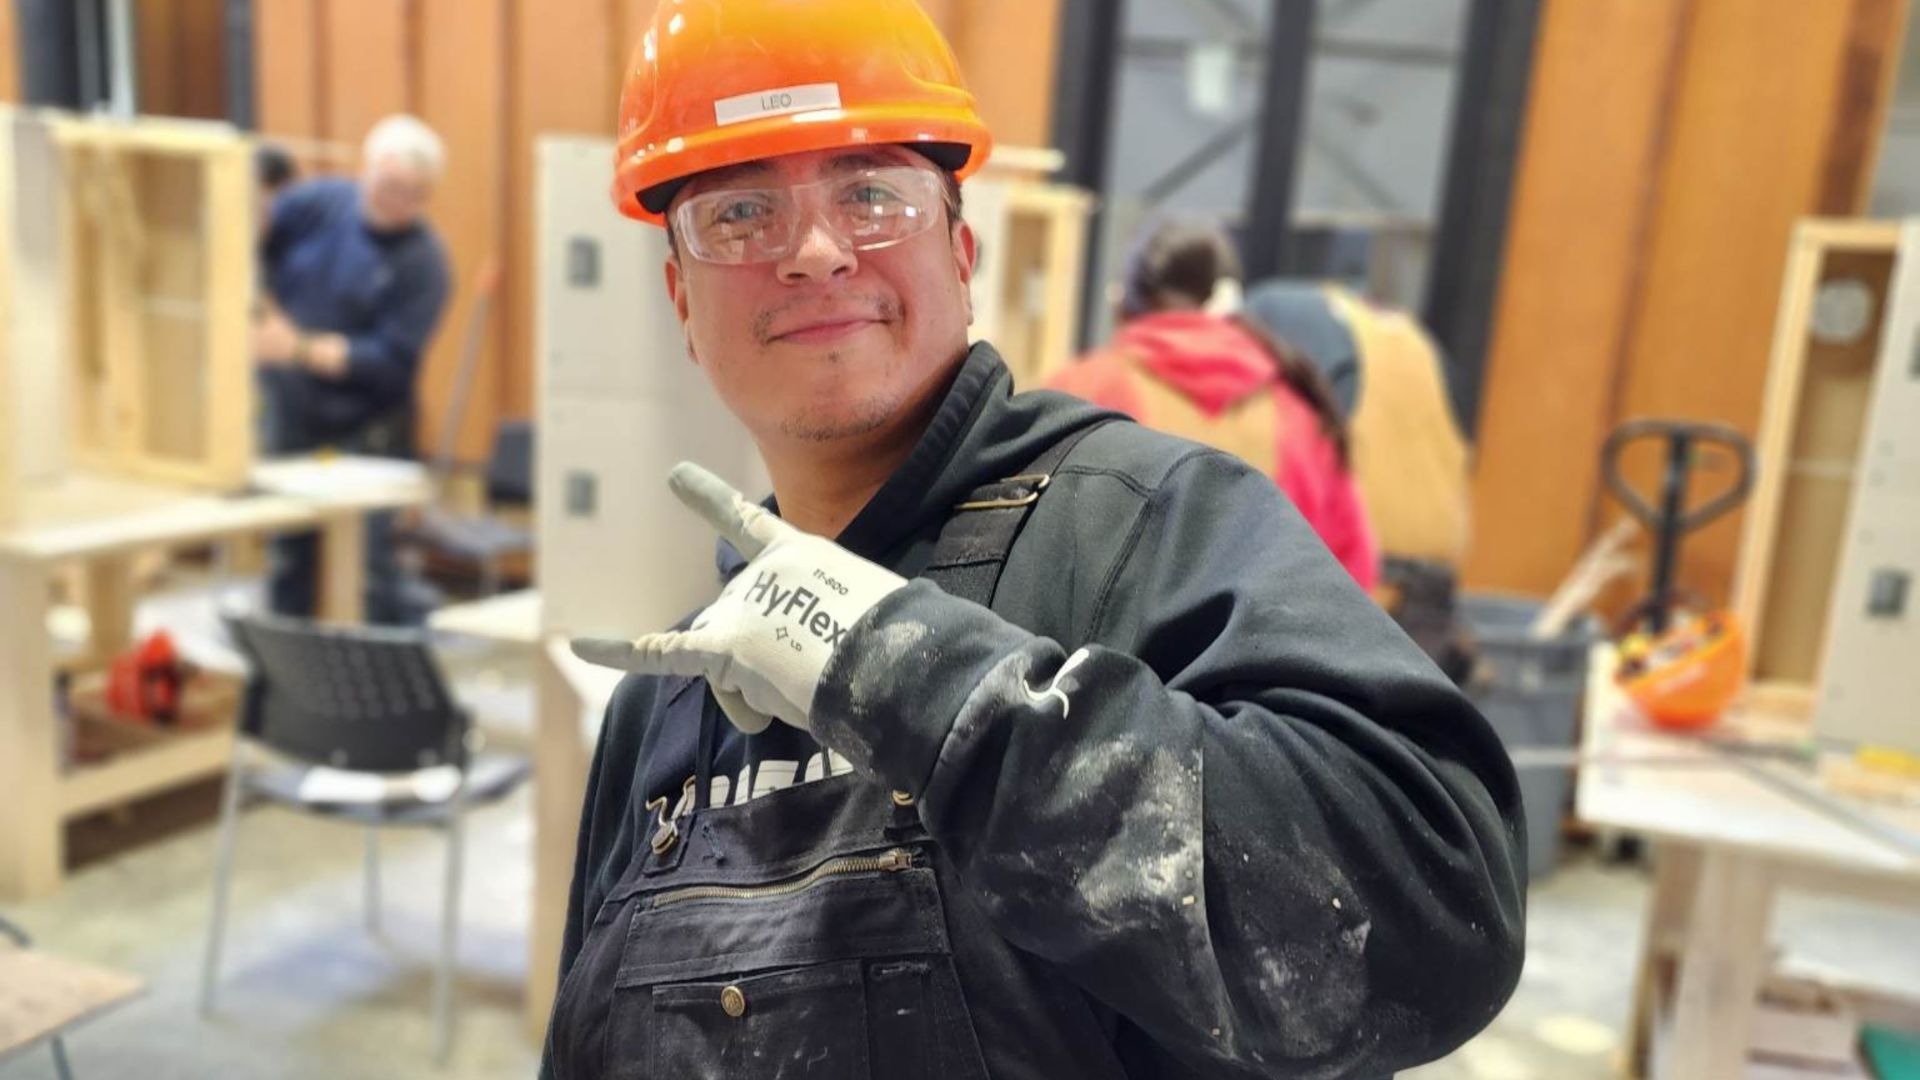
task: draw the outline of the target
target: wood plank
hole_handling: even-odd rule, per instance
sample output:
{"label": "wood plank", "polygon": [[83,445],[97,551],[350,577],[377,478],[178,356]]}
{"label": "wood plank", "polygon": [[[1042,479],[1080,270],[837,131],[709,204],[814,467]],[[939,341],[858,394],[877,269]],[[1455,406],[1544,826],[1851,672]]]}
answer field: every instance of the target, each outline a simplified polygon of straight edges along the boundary
{"label": "wood plank", "polygon": [[[1819,208],[1821,179],[1850,147],[1833,145],[1835,123],[1854,12],[1866,0],[1810,6],[1791,0],[1697,0],[1684,74],[1673,108],[1670,149],[1657,175],[1659,210],[1647,251],[1625,364],[1620,416],[1670,416],[1723,422],[1752,434],[1759,424],[1774,316],[1794,222]],[[1738,514],[1687,537],[1678,580],[1717,604],[1728,598],[1740,529]],[[1657,481],[1650,466],[1631,476],[1646,491]]]}
{"label": "wood plank", "polygon": [[1550,592],[1594,535],[1599,450],[1614,421],[1609,401],[1632,300],[1631,282],[1654,210],[1647,178],[1662,154],[1660,128],[1691,2],[1659,4],[1551,4],[1541,26],[1480,421],[1474,483],[1475,543],[1462,572],[1468,587],[1544,595]]}
{"label": "wood plank", "polygon": [[0,102],[17,102],[20,98],[20,80],[15,4],[0,4]]}
{"label": "wood plank", "polygon": [[139,995],[145,984],[134,976],[57,957],[41,952],[0,946],[0,1058],[59,1034]]}
{"label": "wood plank", "polygon": [[85,596],[90,628],[89,648],[95,655],[111,658],[125,650],[132,640],[135,609],[133,560],[129,555],[119,554],[89,560],[85,567]]}
{"label": "wood plank", "polygon": [[255,460],[255,379],[251,342],[251,310],[256,282],[254,238],[257,234],[254,159],[249,145],[238,141],[203,162],[202,186],[205,208],[202,218],[203,282],[200,297],[203,308],[202,375],[208,421],[203,430],[202,463],[214,484],[236,489]]}
{"label": "wood plank", "polygon": [[365,574],[366,526],[364,516],[355,512],[335,512],[324,516],[320,533],[320,591],[316,612],[320,619],[337,624],[359,625],[365,622]]}
{"label": "wood plank", "polygon": [[224,773],[233,755],[234,733],[223,729],[169,736],[154,746],[116,756],[104,763],[77,769],[62,781],[61,805],[63,817],[70,818],[117,806],[151,794]]}
{"label": "wood plank", "polygon": [[1840,84],[1834,100],[1833,128],[1829,135],[1827,163],[1821,178],[1817,212],[1827,214],[1853,214],[1869,205],[1885,124],[1901,62],[1900,45],[1906,40],[1909,0],[1856,0],[1845,44],[1845,56],[1840,67]]}
{"label": "wood plank", "polygon": [[262,134],[321,139],[326,136],[319,116],[318,71],[319,58],[315,50],[318,0],[278,0],[254,4],[254,69],[257,118]]}
{"label": "wood plank", "polygon": [[1012,146],[1039,147],[1052,146],[1052,107],[1061,17],[1061,0],[966,0],[952,5],[945,18],[949,39],[959,57],[968,84],[997,142]]}
{"label": "wood plank", "polygon": [[[439,444],[467,336],[473,325],[479,283],[488,260],[503,260],[509,241],[506,224],[508,130],[506,120],[508,3],[502,0],[421,0],[421,116],[445,140],[450,170],[433,200],[430,216],[447,250],[456,286],[419,378],[421,449],[431,453]],[[504,313],[497,295],[483,325],[471,398],[461,425],[456,451],[462,460],[483,461],[490,448],[492,430],[499,412]]]}
{"label": "wood plank", "polygon": [[[1856,229],[1853,238],[1831,222],[1805,223],[1796,229],[1769,366],[1765,404],[1756,444],[1762,466],[1745,522],[1734,580],[1734,606],[1749,632],[1755,678],[1802,686],[1815,677],[1843,531],[1845,498],[1854,483],[1881,334],[1875,328],[1849,343],[1821,343],[1810,334],[1814,298],[1821,283],[1842,280],[1861,281],[1873,299],[1875,325],[1884,315],[1893,258],[1891,231]],[[1826,242],[1871,239],[1885,247],[1828,247]]]}
{"label": "wood plank", "polygon": [[12,109],[0,109],[0,529],[10,524],[16,512],[17,493],[21,483],[21,455],[17,451],[18,416],[23,406],[17,387],[14,328],[16,324],[14,270],[16,117]]}
{"label": "wood plank", "polygon": [[566,838],[575,831],[591,761],[591,748],[582,735],[581,714],[588,705],[552,651],[557,642],[541,650],[535,661],[537,701],[535,757],[535,867],[528,942],[528,969],[523,1018],[526,1032],[536,1039],[544,1033],[557,989],[560,957],[565,932],[568,884],[573,874],[572,843]]}
{"label": "wood plank", "polygon": [[0,554],[0,611],[7,615],[0,623],[0,790],[8,794],[8,826],[0,831],[0,898],[16,900],[49,894],[57,888],[62,871],[63,843],[55,778],[59,767],[56,723],[52,708],[51,643],[43,623],[52,584],[44,565]]}
{"label": "wood plank", "polygon": [[1713,849],[1704,855],[1699,887],[1694,897],[1689,938],[1683,951],[1674,1004],[1674,1044],[1659,1074],[1691,1080],[1742,1080],[1746,1072],[1746,1039],[1727,1035],[1750,1032],[1759,990],[1769,965],[1768,937],[1775,894],[1769,865],[1757,857]]}
{"label": "wood plank", "polygon": [[376,122],[405,108],[407,80],[405,68],[407,33],[404,7],[393,0],[327,0],[324,8],[325,56],[330,68],[324,81],[325,136],[357,145]]}
{"label": "wood plank", "polygon": [[226,49],[224,0],[140,0],[136,8],[139,112],[144,115],[222,119],[226,117],[225,56]]}

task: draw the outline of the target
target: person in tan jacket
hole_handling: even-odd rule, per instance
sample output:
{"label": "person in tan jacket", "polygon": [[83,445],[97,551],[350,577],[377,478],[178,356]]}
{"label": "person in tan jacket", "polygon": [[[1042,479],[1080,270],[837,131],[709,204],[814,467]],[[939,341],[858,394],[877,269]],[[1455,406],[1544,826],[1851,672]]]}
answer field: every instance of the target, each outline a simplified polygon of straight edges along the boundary
{"label": "person in tan jacket", "polygon": [[1232,453],[1274,479],[1334,555],[1363,588],[1375,587],[1379,550],[1350,467],[1346,427],[1329,388],[1308,359],[1232,311],[1243,271],[1229,239],[1212,226],[1168,222],[1150,233],[1130,262],[1120,314],[1123,325],[1109,345],[1055,375],[1048,386],[1129,415],[1145,425]]}

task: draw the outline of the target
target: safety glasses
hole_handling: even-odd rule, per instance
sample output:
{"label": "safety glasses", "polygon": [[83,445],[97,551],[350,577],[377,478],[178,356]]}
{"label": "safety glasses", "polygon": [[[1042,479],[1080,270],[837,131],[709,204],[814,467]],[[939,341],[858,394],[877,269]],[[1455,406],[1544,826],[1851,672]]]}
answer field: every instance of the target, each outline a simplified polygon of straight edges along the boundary
{"label": "safety glasses", "polygon": [[782,260],[793,253],[816,218],[840,241],[853,251],[872,251],[899,244],[931,228],[938,220],[946,196],[942,177],[929,170],[904,165],[868,169],[825,180],[787,187],[708,190],[685,200],[672,212],[676,235],[690,255],[705,262],[733,265],[766,263]]}

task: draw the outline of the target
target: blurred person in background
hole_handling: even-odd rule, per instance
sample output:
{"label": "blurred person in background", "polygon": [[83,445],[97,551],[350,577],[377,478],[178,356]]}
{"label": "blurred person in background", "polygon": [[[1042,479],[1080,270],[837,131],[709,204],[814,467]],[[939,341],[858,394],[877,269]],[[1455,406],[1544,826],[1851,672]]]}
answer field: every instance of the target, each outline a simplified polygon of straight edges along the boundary
{"label": "blurred person in background", "polygon": [[1229,238],[1210,224],[1167,222],[1148,232],[1129,260],[1119,312],[1120,329],[1107,346],[1054,376],[1048,386],[1129,415],[1143,424],[1229,452],[1275,480],[1334,555],[1363,588],[1375,587],[1379,558],[1370,523],[1350,470],[1347,425],[1323,376],[1304,356],[1238,315],[1242,269]]}
{"label": "blurred person in background", "polygon": [[[359,178],[321,177],[295,184],[275,196],[261,242],[261,277],[265,286],[253,333],[262,411],[261,448],[272,456],[328,449],[393,458],[413,455],[417,371],[449,297],[450,277],[446,255],[424,212],[444,170],[444,149],[438,136],[420,120],[399,114],[377,123],[365,140]],[[422,621],[432,602],[400,568],[393,540],[393,514],[370,515],[367,544],[367,617],[373,623],[412,625]],[[271,609],[280,614],[311,617],[316,604],[317,539],[309,534],[279,538],[273,545],[269,589]]]}
{"label": "blurred person in background", "polygon": [[297,166],[292,156],[282,147],[269,143],[262,143],[255,152],[256,196],[256,224],[263,234],[271,222],[273,202],[280,193],[292,186],[300,179]]}
{"label": "blurred person in background", "polygon": [[1243,315],[1313,362],[1324,375],[1347,422],[1353,474],[1382,556],[1382,576],[1375,595],[1422,647],[1458,682],[1472,665],[1468,636],[1457,614],[1457,573],[1470,541],[1470,451],[1449,399],[1443,354],[1417,320],[1410,315],[1372,302],[1337,284],[1273,278],[1248,289]]}

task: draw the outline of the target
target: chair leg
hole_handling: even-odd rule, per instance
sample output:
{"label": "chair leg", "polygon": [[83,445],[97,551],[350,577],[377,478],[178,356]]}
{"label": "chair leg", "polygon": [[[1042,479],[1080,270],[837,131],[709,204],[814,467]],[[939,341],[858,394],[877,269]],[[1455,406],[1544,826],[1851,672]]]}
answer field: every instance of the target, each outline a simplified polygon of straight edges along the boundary
{"label": "chair leg", "polygon": [[453,978],[456,953],[460,889],[464,841],[461,808],[455,805],[447,826],[446,876],[444,886],[441,948],[435,995],[435,1055],[437,1063],[444,1065],[449,1061],[452,1046],[453,1010]]}
{"label": "chair leg", "polygon": [[366,830],[365,880],[366,922],[370,933],[378,934],[380,930],[380,875],[378,841],[378,827],[369,825]]}
{"label": "chair leg", "polygon": [[237,837],[241,763],[237,752],[231,763],[223,794],[220,826],[214,876],[211,912],[203,971],[200,1008],[203,1017],[212,1015],[215,987],[218,977],[223,937],[226,928],[227,912]]}
{"label": "chair leg", "polygon": [[55,1037],[50,1042],[51,1050],[54,1061],[57,1080],[73,1080],[72,1074],[61,1037]]}

